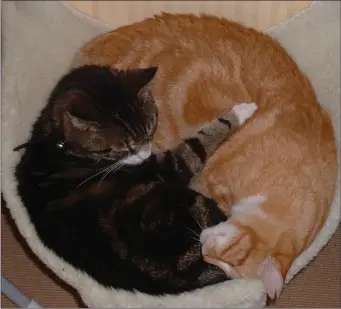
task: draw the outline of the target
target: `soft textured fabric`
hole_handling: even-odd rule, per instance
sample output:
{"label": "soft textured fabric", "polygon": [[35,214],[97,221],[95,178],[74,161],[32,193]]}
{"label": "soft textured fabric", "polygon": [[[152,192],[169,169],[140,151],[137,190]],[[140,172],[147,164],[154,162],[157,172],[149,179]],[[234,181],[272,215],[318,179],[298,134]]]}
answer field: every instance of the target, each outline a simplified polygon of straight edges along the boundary
{"label": "soft textured fabric", "polygon": [[[1,222],[1,238],[2,242],[1,247],[2,256],[1,263],[2,274],[11,279],[20,290],[30,297],[34,297],[37,302],[45,308],[66,308],[84,307],[75,291],[69,287],[44,267],[44,264],[37,259],[29,250],[18,234],[13,224],[8,224],[13,220],[8,220],[8,216],[3,215]],[[341,280],[340,276],[341,264],[341,236],[340,227],[329,242],[312,262],[312,263],[296,276],[292,280],[283,291],[280,298],[270,303],[269,307],[276,307],[289,308],[293,307],[318,308],[341,308]],[[16,307],[2,294],[1,303],[1,308]]]}
{"label": "soft textured fabric", "polygon": [[[86,305],[93,307],[207,307],[259,307],[265,305],[265,295],[262,283],[257,280],[235,280],[208,287],[197,291],[175,296],[154,297],[139,293],[134,294],[105,288],[101,286],[84,273],[77,270],[57,257],[40,242],[16,191],[16,181],[12,171],[20,157],[19,153],[13,153],[12,149],[27,139],[31,125],[35,120],[45,102],[46,97],[56,81],[66,70],[74,54],[81,45],[94,36],[109,30],[107,26],[85,17],[80,14],[76,14],[59,2],[3,2],[2,15],[3,19],[2,84],[2,170],[3,192],[12,216],[21,234],[35,254],[64,281],[76,288]],[[268,29],[268,33],[279,40],[310,78],[315,88],[320,102],[331,114],[338,143],[340,138],[340,2],[314,2],[314,3],[306,10],[284,24]],[[327,242],[336,229],[340,218],[340,191],[338,183],[335,199],[332,205],[331,212],[326,224],[309,249],[296,260],[287,277],[287,282],[302,268],[306,266]]]}

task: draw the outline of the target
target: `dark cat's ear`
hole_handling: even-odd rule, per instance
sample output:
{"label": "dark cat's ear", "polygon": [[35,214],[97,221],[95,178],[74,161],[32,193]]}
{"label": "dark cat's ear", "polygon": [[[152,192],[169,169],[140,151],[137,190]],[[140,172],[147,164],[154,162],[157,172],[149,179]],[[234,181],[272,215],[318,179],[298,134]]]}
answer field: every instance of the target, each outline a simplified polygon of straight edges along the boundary
{"label": "dark cat's ear", "polygon": [[69,113],[70,112],[66,112],[66,116],[68,117],[70,123],[74,129],[81,131],[87,131],[87,130],[95,132],[99,130],[99,124],[96,122],[82,119]]}
{"label": "dark cat's ear", "polygon": [[64,121],[68,128],[73,129],[80,131],[84,131],[89,130],[94,131],[98,131],[99,127],[98,120],[99,115],[94,105],[92,98],[84,92],[77,90],[73,90],[65,93],[58,99],[63,103],[56,106],[64,106],[62,111],[64,114]]}
{"label": "dark cat's ear", "polygon": [[151,67],[147,68],[139,69],[134,69],[125,71],[124,81],[127,86],[133,91],[138,92],[150,82],[154,77],[158,69],[157,67]]}

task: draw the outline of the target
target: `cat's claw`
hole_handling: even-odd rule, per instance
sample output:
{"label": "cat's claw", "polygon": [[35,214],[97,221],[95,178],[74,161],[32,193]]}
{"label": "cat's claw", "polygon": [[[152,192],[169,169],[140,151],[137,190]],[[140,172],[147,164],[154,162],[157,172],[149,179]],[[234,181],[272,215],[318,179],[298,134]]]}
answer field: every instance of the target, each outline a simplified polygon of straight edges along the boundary
{"label": "cat's claw", "polygon": [[255,113],[258,107],[256,103],[240,103],[242,104],[235,105],[232,109],[232,111],[237,118],[240,124],[241,125]]}
{"label": "cat's claw", "polygon": [[274,299],[276,297],[278,298],[281,293],[283,286],[283,278],[279,268],[279,266],[276,262],[272,257],[268,256],[263,262],[263,269],[262,280],[264,284],[267,293],[270,298],[270,299]]}

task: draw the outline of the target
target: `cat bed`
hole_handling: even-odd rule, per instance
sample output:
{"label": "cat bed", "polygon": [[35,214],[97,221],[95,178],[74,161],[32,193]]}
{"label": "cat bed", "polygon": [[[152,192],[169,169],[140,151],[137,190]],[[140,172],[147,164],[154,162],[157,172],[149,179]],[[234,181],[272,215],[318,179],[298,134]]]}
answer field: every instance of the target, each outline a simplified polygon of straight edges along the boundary
{"label": "cat bed", "polygon": [[[87,275],[71,266],[45,247],[38,237],[25,209],[22,205],[16,189],[16,180],[13,171],[21,155],[12,151],[14,147],[27,139],[32,125],[45,103],[46,98],[57,80],[67,69],[76,51],[88,40],[109,30],[108,26],[72,10],[64,2],[54,2],[8,1],[2,3],[3,30],[2,63],[2,159],[2,190],[10,212],[21,234],[35,254],[62,279],[76,289],[87,306],[100,308],[115,307],[182,308],[247,307],[263,307],[267,299],[261,280],[233,280],[174,296],[151,296],[139,292],[131,293],[120,290],[110,289],[100,285]],[[340,2],[315,1],[308,8],[286,22],[267,30],[269,34],[278,40],[289,52],[304,72],[308,75],[316,90],[319,101],[331,115],[334,125],[339,157],[340,125]],[[338,179],[337,189],[327,222],[310,247],[297,258],[286,277],[286,284],[315,257],[336,230],[340,219],[340,187]]]}

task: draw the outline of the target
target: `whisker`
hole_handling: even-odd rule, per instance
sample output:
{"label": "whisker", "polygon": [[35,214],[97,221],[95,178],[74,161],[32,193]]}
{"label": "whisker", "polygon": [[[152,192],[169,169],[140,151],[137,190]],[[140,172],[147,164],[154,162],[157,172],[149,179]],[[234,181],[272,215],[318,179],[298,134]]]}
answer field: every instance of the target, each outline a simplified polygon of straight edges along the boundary
{"label": "whisker", "polygon": [[104,179],[110,174],[110,173],[115,172],[121,168],[124,164],[120,162],[118,162],[110,166],[110,169],[106,171],[106,172],[99,181],[97,185],[99,187]]}
{"label": "whisker", "polygon": [[199,222],[195,217],[196,216],[193,216],[187,204],[186,205],[186,206],[191,216],[197,224],[201,231],[203,230],[203,229]]}
{"label": "whisker", "polygon": [[97,187],[99,187],[104,179],[105,179],[106,176],[110,174],[109,173],[114,169],[112,166],[111,168],[107,170],[103,176],[101,178],[97,184]]}
{"label": "whisker", "polygon": [[200,235],[198,233],[186,226],[184,227],[186,228],[190,231],[196,236],[200,238]]}
{"label": "whisker", "polygon": [[103,158],[100,158],[97,160],[96,161],[94,164],[98,164],[102,159]]}
{"label": "whisker", "polygon": [[79,187],[91,179],[99,175],[107,170],[110,166],[109,166],[107,167],[106,167],[99,169],[100,170],[96,173],[92,175],[86,179],[78,185],[76,186]]}
{"label": "whisker", "polygon": [[[115,163],[108,166],[103,167],[96,170],[96,173],[92,175],[86,179],[77,186],[78,187],[95,177],[101,174],[102,173],[104,173],[111,169],[116,167],[122,164],[122,163],[118,161],[118,162]],[[101,160],[100,158],[99,160]]]}
{"label": "whisker", "polygon": [[194,237],[187,235],[186,234],[187,237],[199,242],[200,242],[200,240]]}
{"label": "whisker", "polygon": [[193,216],[192,217],[195,221],[199,227],[202,232],[203,228],[200,224],[198,220]]}

